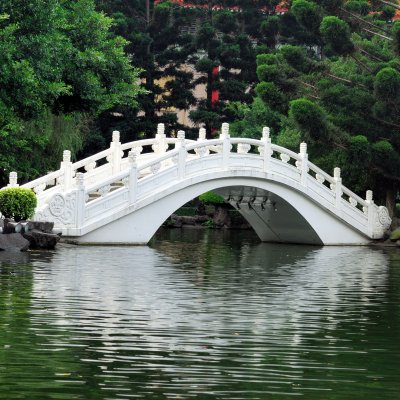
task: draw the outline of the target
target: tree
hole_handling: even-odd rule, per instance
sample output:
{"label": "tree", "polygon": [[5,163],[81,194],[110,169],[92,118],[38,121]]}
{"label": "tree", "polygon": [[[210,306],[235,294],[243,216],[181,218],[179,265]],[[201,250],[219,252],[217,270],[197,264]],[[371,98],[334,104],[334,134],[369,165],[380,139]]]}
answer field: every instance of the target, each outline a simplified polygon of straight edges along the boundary
{"label": "tree", "polygon": [[154,134],[157,123],[162,122],[166,123],[168,128],[175,132],[183,127],[177,123],[176,110],[180,109],[187,110],[195,101],[193,94],[193,73],[187,66],[187,59],[193,51],[193,42],[192,37],[186,28],[192,23],[191,18],[192,14],[191,10],[185,10],[169,2],[158,3],[149,0],[145,2],[141,1],[123,2],[116,0],[97,0],[99,7],[115,19],[114,31],[129,41],[128,51],[134,64],[142,68],[141,76],[142,86],[147,92],[139,96],[140,111],[122,108],[117,111],[124,116],[118,122],[121,131],[133,137],[141,137]]}
{"label": "tree", "polygon": [[308,142],[311,159],[326,169],[330,169],[337,165],[342,165],[344,181],[362,195],[366,189],[373,188],[378,196],[386,199],[390,212],[394,211],[395,199],[400,187],[400,99],[399,22],[392,23],[386,19],[392,14],[387,7],[389,2],[335,1],[294,0],[286,19],[294,18],[297,24],[288,36],[281,35],[281,46],[257,57],[257,72],[260,82],[256,88],[257,95],[263,100],[266,108],[280,114],[277,142],[295,148],[302,139]]}
{"label": "tree", "polygon": [[[240,12],[234,12],[229,8],[232,4],[228,1],[215,2],[211,1],[201,1],[207,7],[198,11],[199,17],[204,21],[202,26],[196,34],[196,46],[198,53],[194,58],[196,70],[204,75],[195,82],[206,84],[207,95],[205,100],[198,102],[196,110],[190,113],[191,119],[198,124],[204,124],[209,135],[220,126],[221,122],[226,121],[232,116],[229,107],[229,102],[240,102],[247,105],[252,102],[254,86],[257,80],[256,71],[256,56],[257,48],[254,43],[260,47],[273,45],[277,39],[278,30],[276,18],[264,16],[265,9],[273,12],[278,2],[274,1],[255,2],[246,0],[233,2]],[[212,7],[217,3],[222,9],[212,11]],[[218,90],[218,99],[214,94]]]}
{"label": "tree", "polygon": [[[131,65],[123,50],[126,41],[110,33],[111,19],[96,11],[92,0],[84,0],[77,2],[42,1],[0,0],[0,63],[2,70],[0,77],[0,135],[2,139],[0,143],[0,180],[4,183],[10,170],[17,170],[24,180],[56,167],[67,144],[75,153],[85,145],[85,137],[94,118],[117,105],[134,106],[140,90],[136,82],[139,74]],[[25,156],[34,153],[33,157]]]}

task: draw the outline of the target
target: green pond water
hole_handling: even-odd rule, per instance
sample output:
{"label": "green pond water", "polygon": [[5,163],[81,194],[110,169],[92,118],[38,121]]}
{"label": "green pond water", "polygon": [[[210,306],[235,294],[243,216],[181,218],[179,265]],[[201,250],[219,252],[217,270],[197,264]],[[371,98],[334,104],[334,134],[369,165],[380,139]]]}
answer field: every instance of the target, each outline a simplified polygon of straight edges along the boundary
{"label": "green pond water", "polygon": [[400,251],[396,249],[380,249],[364,247],[315,247],[260,244],[252,233],[205,230],[171,230],[158,233],[148,247],[76,247],[62,244],[53,252],[0,253],[0,399],[86,399],[224,399],[391,400],[400,399]]}

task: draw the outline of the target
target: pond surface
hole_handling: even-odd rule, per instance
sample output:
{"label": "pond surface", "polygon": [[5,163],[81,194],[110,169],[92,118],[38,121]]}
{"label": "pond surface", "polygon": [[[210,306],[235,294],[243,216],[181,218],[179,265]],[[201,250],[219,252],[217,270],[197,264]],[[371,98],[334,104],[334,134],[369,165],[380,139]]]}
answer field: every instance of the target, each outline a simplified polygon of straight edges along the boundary
{"label": "pond surface", "polygon": [[55,252],[0,254],[0,399],[66,399],[230,399],[259,399],[356,400],[360,399],[393,400],[400,398],[400,251],[355,247],[315,247],[262,244],[249,232],[227,232],[207,230],[172,230],[159,233],[148,247],[79,247],[60,245]]}

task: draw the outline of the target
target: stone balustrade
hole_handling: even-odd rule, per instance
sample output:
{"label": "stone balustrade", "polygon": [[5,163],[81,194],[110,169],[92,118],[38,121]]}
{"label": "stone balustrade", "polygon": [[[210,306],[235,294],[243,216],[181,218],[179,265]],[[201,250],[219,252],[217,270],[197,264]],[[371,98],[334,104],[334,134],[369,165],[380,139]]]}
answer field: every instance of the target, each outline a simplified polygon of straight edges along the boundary
{"label": "stone balustrade", "polygon": [[[144,201],[160,191],[168,192],[168,187],[198,177],[205,173],[228,174],[252,174],[286,185],[312,198],[317,204],[371,238],[381,237],[390,222],[386,208],[374,204],[371,191],[367,192],[366,199],[361,198],[343,185],[340,168],[334,168],[333,177],[309,161],[306,143],[301,143],[298,153],[271,143],[269,127],[263,129],[261,139],[239,138],[230,138],[229,124],[223,124],[219,138],[206,140],[205,130],[200,128],[198,140],[187,140],[183,131],[179,131],[176,138],[166,138],[163,124],[159,124],[155,138],[121,144],[119,131],[113,132],[112,140],[108,149],[73,164],[69,150],[64,151],[60,169],[21,186],[33,189],[38,197],[38,206],[36,218],[53,220],[57,228],[79,233],[82,227],[92,224],[99,225],[105,210],[111,215],[113,210],[139,207],[137,202]],[[16,172],[11,172],[9,187],[18,187]]]}

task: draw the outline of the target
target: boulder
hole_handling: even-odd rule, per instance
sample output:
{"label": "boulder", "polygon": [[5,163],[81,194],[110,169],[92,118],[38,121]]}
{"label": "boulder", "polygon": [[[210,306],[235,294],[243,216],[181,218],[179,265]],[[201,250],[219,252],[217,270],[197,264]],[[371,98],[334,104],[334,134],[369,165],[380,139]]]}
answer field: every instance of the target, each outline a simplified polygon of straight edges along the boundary
{"label": "boulder", "polygon": [[53,232],[54,224],[53,222],[30,221],[29,221],[27,223],[27,231],[38,231],[51,234]]}
{"label": "boulder", "polygon": [[0,234],[0,250],[11,251],[27,251],[30,245],[30,244],[29,240],[25,239],[21,234],[17,233],[11,233],[9,234]]}
{"label": "boulder", "polygon": [[34,229],[34,230],[23,233],[23,237],[30,242],[30,248],[37,249],[54,249],[56,245],[60,239],[60,236],[56,234],[39,231]]}

